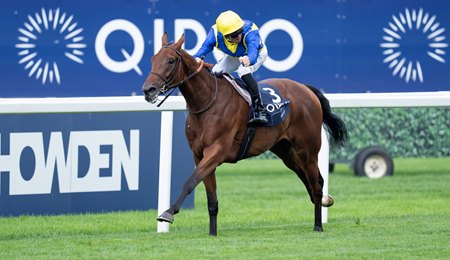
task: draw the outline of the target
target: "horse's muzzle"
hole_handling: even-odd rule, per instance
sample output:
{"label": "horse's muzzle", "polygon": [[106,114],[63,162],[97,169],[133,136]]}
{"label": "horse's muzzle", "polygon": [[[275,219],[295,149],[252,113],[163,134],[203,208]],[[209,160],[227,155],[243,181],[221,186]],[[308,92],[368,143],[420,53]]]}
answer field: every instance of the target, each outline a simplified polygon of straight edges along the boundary
{"label": "horse's muzzle", "polygon": [[155,103],[157,101],[158,93],[157,88],[152,86],[150,87],[145,86],[143,87],[143,91],[145,98],[145,100],[150,103]]}

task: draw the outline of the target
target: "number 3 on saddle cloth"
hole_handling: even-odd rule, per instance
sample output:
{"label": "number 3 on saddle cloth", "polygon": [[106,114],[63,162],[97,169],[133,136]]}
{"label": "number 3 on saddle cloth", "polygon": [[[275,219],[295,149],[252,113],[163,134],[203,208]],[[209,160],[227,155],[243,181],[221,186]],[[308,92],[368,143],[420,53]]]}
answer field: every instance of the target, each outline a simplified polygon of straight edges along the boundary
{"label": "number 3 on saddle cloth", "polygon": [[[272,85],[266,84],[258,84],[260,90],[263,106],[265,107],[267,115],[268,123],[259,126],[269,126],[267,127],[275,126],[281,123],[286,117],[290,110],[288,105],[291,101],[281,96],[277,89],[275,89]],[[255,108],[255,106],[252,102],[247,87],[241,79],[233,78],[225,73],[224,76],[233,86],[240,95],[251,105],[251,109],[249,111],[249,119],[253,117]]]}

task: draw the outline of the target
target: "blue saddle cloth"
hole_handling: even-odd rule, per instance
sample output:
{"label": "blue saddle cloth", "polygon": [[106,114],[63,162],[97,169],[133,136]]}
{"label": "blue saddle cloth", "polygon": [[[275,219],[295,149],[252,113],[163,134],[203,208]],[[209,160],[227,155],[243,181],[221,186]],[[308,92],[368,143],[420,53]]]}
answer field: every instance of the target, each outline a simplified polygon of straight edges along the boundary
{"label": "blue saddle cloth", "polygon": [[[287,116],[290,111],[289,106],[290,100],[283,97],[275,87],[271,85],[267,84],[258,84],[259,90],[260,91],[263,105],[265,107],[267,114],[268,123],[261,126],[275,126],[281,123]],[[255,105],[256,104],[252,104],[252,107],[249,112],[249,119],[254,117]],[[235,79],[239,84],[241,86],[248,91],[246,84],[240,79]]]}

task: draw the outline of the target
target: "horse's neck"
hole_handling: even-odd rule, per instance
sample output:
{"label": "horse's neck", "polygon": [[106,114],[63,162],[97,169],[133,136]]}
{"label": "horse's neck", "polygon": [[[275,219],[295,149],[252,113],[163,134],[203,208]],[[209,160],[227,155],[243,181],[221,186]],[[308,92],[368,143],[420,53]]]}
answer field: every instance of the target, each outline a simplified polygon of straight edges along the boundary
{"label": "horse's neck", "polygon": [[203,70],[180,86],[180,90],[186,101],[190,111],[198,111],[203,109],[207,107],[213,100],[217,94],[215,93],[218,83],[207,71]]}

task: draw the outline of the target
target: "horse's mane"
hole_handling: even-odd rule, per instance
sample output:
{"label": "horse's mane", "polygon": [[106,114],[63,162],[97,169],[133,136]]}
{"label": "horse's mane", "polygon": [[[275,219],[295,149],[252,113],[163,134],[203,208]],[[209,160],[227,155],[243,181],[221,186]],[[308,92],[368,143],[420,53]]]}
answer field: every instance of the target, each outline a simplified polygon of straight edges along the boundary
{"label": "horse's mane", "polygon": [[[209,63],[204,61],[204,65],[203,65],[206,70],[213,75],[218,78],[224,78],[223,73],[212,73],[212,69],[215,65],[216,64]],[[181,49],[181,52],[189,56],[193,59],[195,58],[183,49]],[[174,43],[172,43],[167,44],[170,45]]]}
{"label": "horse's mane", "polygon": [[204,67],[207,71],[213,75],[218,78],[222,78],[224,77],[224,73],[222,72],[218,72],[214,73],[213,74],[212,69],[214,66],[215,65],[210,63],[204,62]]}

